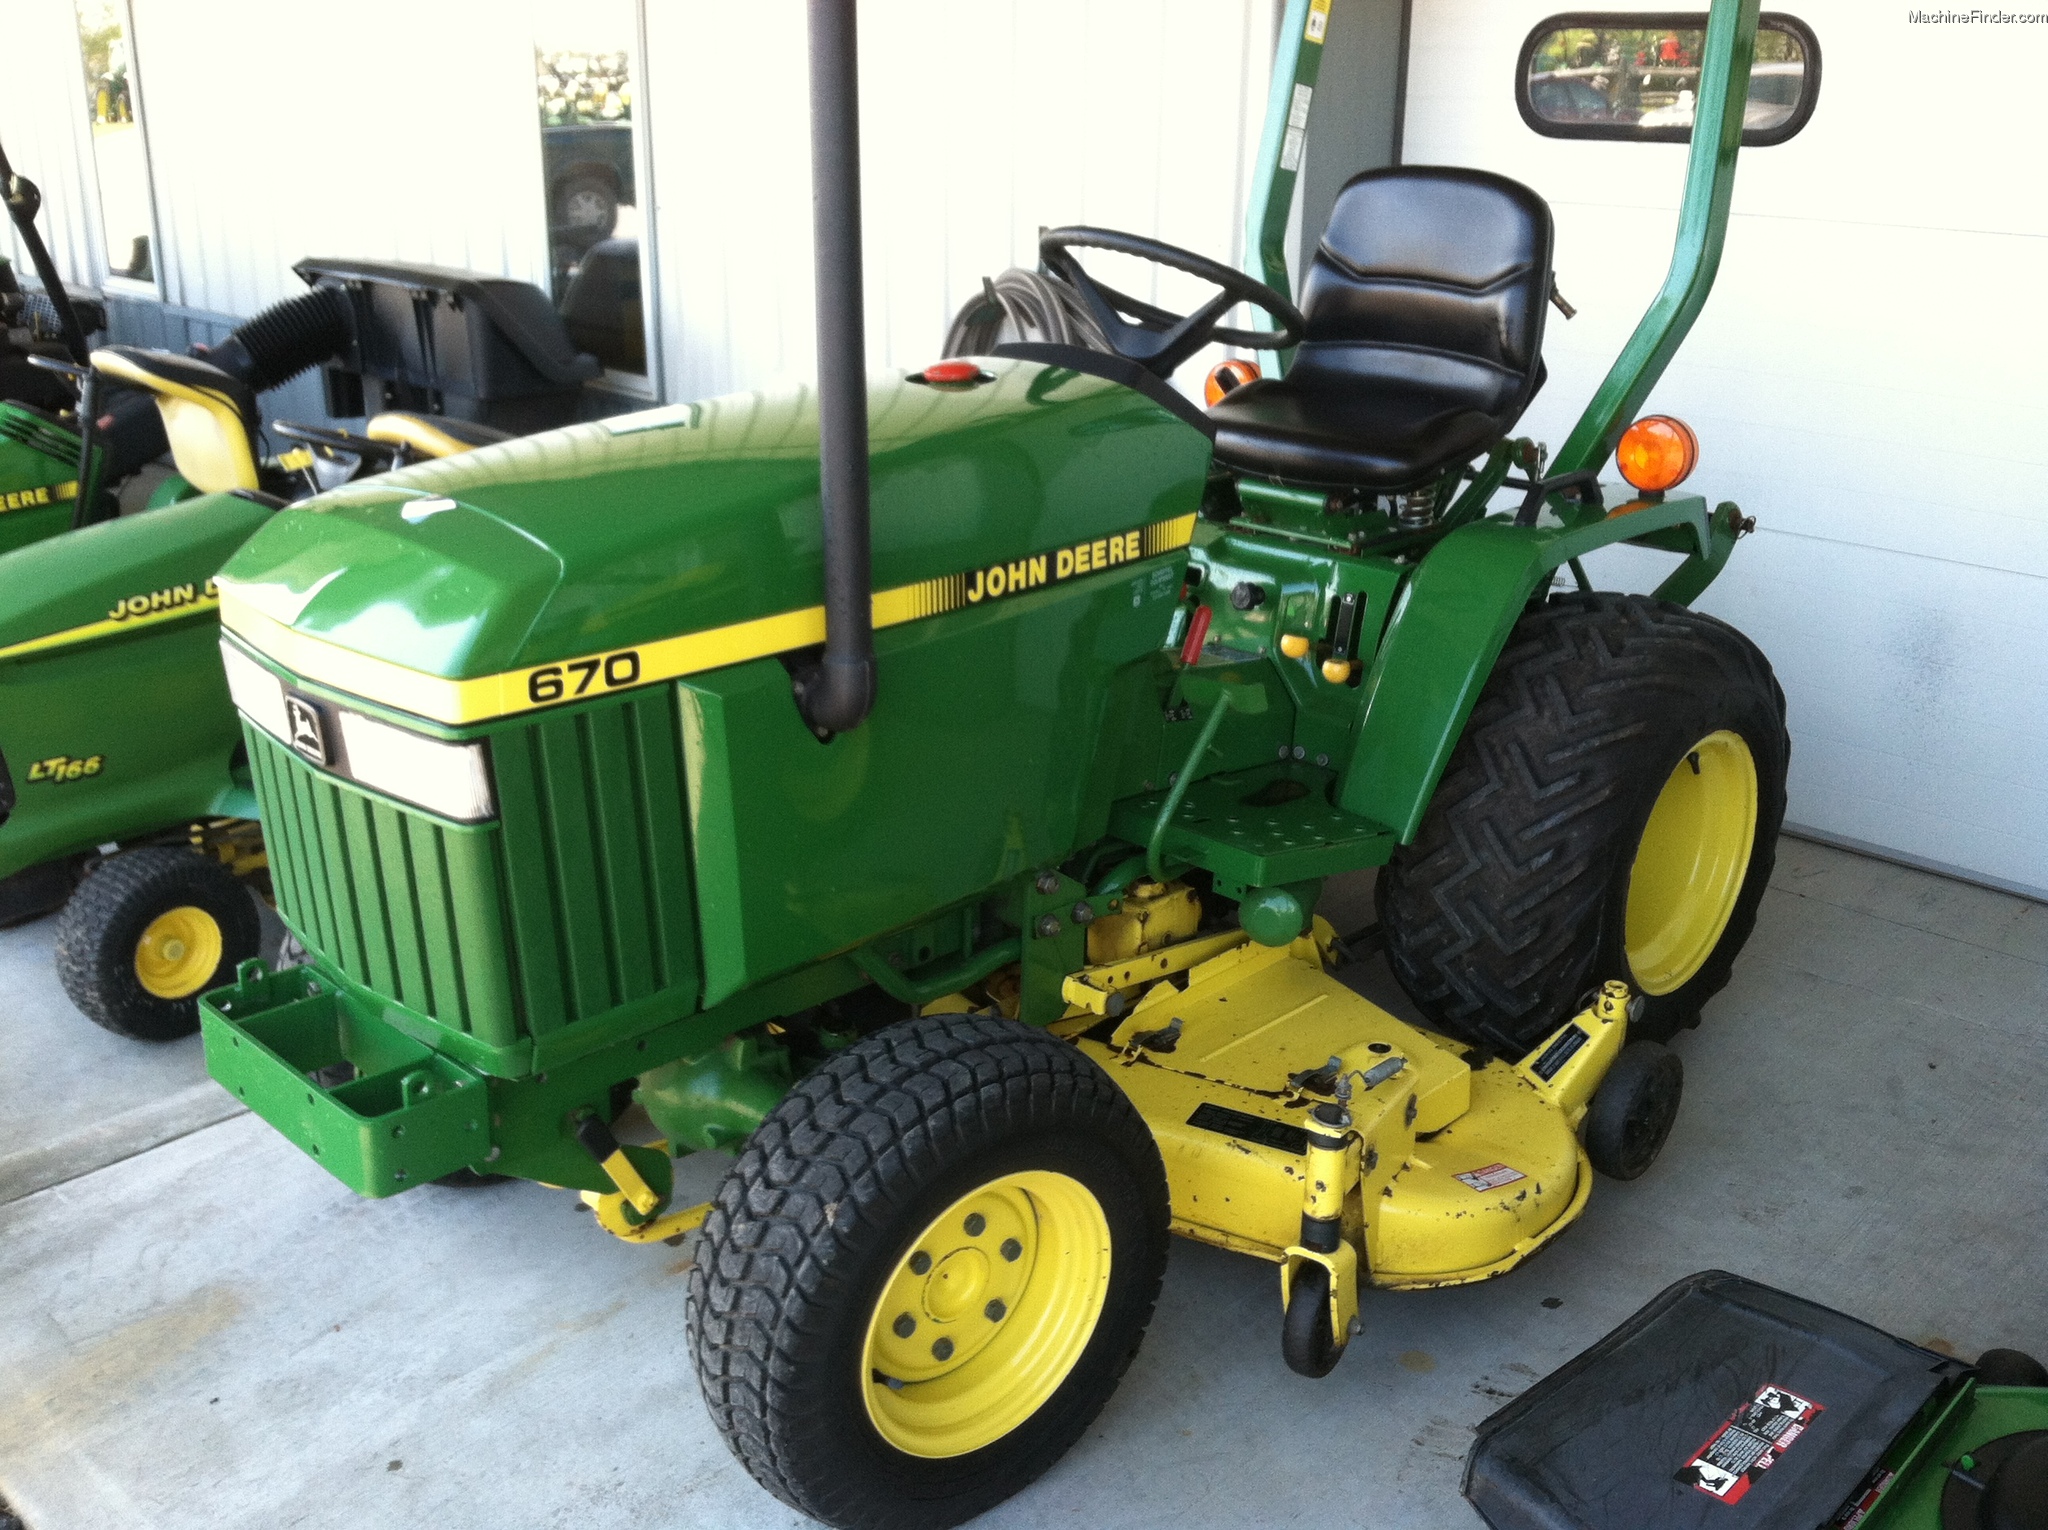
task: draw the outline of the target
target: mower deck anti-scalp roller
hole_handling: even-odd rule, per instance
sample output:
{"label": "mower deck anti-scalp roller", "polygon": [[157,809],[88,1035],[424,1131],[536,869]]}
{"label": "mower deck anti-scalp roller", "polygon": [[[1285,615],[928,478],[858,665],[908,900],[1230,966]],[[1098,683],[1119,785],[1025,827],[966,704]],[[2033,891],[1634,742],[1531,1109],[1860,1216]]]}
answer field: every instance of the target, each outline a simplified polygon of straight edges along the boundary
{"label": "mower deck anti-scalp roller", "polygon": [[[988,351],[915,370],[865,365],[852,4],[811,0],[821,379],[580,425],[348,485],[266,525],[220,573],[222,643],[284,914],[310,961],[208,994],[202,1024],[212,1074],[354,1190],[383,1197],[464,1168],[582,1192],[606,1230],[637,1243],[698,1231],[685,1332],[710,1416],[755,1479],[799,1511],[841,1527],[956,1525],[1028,1484],[1089,1428],[1145,1334],[1174,1232],[1271,1262],[1284,1363],[1323,1375],[1388,1293],[1504,1276],[1588,1208],[1594,1174],[1640,1176],[1667,1140],[1683,1085],[1668,1039],[1725,983],[1767,882],[1785,791],[1783,700],[1753,645],[1685,604],[1719,573],[1746,521],[1681,486],[1685,453],[1625,451],[1620,484],[1598,476],[1703,301],[1725,227],[1756,3],[1717,0],[1708,30],[1677,260],[1662,296],[1556,462],[1512,430],[1540,384],[1553,240],[1549,208],[1528,188],[1482,171],[1406,166],[1356,175],[1339,195],[1296,305],[1285,292],[1148,237],[1080,226],[1046,231],[1039,270],[992,282],[954,329]],[[1376,868],[1390,963],[1425,1017],[1407,1025],[1346,987],[1319,903],[1327,879]],[[1217,336],[1295,354],[1283,376],[1242,378],[1205,413],[1167,379]],[[1217,298],[1174,315],[1098,283],[1084,263],[1103,249],[1209,281]],[[1554,589],[1585,554],[1626,542],[1678,557],[1656,596]],[[1326,33],[1328,7],[1300,0],[1276,93],[1294,101]],[[707,1206],[675,1207],[673,1157],[707,1148],[737,1155]],[[1240,300],[1272,327],[1222,330]],[[621,1119],[630,1097],[654,1126],[637,1141]],[[1293,171],[1260,177],[1284,203]],[[1027,311],[1054,328],[1009,336]]]}

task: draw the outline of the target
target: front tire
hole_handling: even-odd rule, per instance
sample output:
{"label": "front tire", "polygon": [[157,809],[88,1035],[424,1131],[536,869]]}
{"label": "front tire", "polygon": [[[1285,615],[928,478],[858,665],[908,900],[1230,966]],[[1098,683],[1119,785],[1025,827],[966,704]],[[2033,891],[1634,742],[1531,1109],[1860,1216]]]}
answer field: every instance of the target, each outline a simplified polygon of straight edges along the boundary
{"label": "front tire", "polygon": [[198,994],[231,981],[239,964],[260,954],[261,922],[250,893],[222,863],[193,850],[152,846],[115,855],[94,869],[65,906],[59,922],[56,956],[59,979],[79,1011],[106,1029],[134,1039],[164,1042],[198,1030]]}
{"label": "front tire", "polygon": [[1782,695],[1765,657],[1738,631],[1711,617],[1646,597],[1597,594],[1558,598],[1521,618],[1493,669],[1413,844],[1398,851],[1378,881],[1377,896],[1391,966],[1406,993],[1440,1030],[1508,1057],[1520,1057],[1550,1033],[1604,980],[1623,979],[1646,999],[1631,1032],[1660,1041],[1697,1022],[1702,1005],[1727,983],[1768,884],[1784,810],[1788,747]]}
{"label": "front tire", "polygon": [[1073,1047],[1011,1021],[946,1014],[896,1024],[839,1053],[798,1084],[754,1134],[715,1198],[690,1280],[689,1342],[708,1409],[730,1448],[759,1483],[792,1508],[844,1530],[941,1530],[981,1513],[1033,1481],[1071,1446],[1101,1409],[1136,1352],[1156,1300],[1167,1254],[1168,1202],[1163,1166],[1148,1129],[1108,1075]]}

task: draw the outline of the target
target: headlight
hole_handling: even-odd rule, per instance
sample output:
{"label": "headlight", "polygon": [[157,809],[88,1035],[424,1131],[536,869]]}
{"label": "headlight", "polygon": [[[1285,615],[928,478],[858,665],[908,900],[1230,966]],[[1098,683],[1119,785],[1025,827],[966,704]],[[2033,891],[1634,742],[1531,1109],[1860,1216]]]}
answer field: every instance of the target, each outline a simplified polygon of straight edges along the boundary
{"label": "headlight", "polygon": [[230,695],[239,711],[253,724],[323,770],[458,822],[478,822],[494,817],[495,803],[482,744],[454,743],[417,734],[296,691],[225,638],[220,644]]}

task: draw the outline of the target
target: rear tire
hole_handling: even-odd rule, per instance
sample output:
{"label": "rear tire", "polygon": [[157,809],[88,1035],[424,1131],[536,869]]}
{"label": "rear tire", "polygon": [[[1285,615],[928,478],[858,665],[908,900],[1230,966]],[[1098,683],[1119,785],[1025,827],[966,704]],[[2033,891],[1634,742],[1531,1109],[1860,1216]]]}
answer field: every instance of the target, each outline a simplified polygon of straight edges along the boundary
{"label": "rear tire", "polygon": [[690,1278],[688,1336],[707,1407],[730,1449],[761,1485],[792,1508],[844,1530],[941,1530],[981,1513],[1033,1481],[1068,1449],[1096,1416],[1134,1356],[1156,1301],[1167,1253],[1168,1201],[1163,1165],[1148,1129],[1110,1077],[1073,1047],[1014,1022],[950,1014],[900,1022],[838,1053],[798,1084],[754,1133],[716,1196]]}
{"label": "rear tire", "polygon": [[59,923],[55,963],[65,991],[82,1013],[106,1029],[137,1040],[167,1041],[198,1030],[198,995],[232,980],[238,964],[260,954],[261,922],[251,894],[222,863],[193,850],[153,846],[114,855],[92,871],[66,905]]}
{"label": "rear tire", "polygon": [[1498,659],[1412,844],[1396,852],[1375,892],[1391,967],[1402,988],[1439,1030],[1507,1057],[1520,1057],[1566,1020],[1582,996],[1611,978],[1626,981],[1647,1000],[1634,1033],[1660,1040],[1698,1022],[1701,1006],[1727,983],[1767,887],[1784,810],[1788,746],[1782,693],[1764,656],[1739,632],[1714,618],[1644,596],[1563,596],[1521,618]]}

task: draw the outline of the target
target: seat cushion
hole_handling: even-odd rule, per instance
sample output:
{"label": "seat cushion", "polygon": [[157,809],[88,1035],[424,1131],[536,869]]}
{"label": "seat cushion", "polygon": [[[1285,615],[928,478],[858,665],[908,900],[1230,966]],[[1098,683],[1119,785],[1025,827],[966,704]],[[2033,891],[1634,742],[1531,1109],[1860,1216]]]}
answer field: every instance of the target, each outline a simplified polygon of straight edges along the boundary
{"label": "seat cushion", "polygon": [[1339,378],[1334,386],[1312,374],[1307,378],[1261,379],[1234,390],[1209,411],[1216,426],[1216,456],[1227,465],[1264,477],[1320,485],[1356,486],[1382,492],[1408,487],[1450,463],[1468,460],[1499,436],[1496,417],[1471,407],[1466,398],[1385,382],[1366,384]]}

